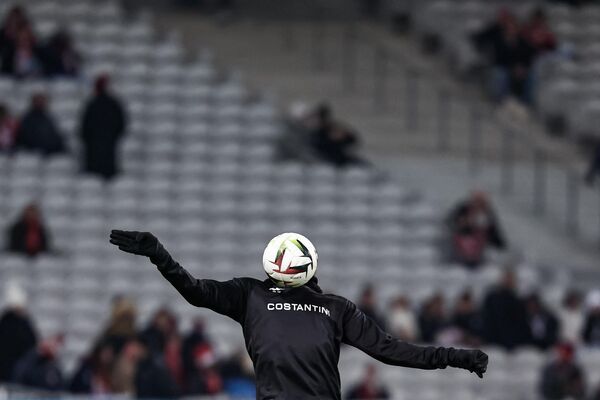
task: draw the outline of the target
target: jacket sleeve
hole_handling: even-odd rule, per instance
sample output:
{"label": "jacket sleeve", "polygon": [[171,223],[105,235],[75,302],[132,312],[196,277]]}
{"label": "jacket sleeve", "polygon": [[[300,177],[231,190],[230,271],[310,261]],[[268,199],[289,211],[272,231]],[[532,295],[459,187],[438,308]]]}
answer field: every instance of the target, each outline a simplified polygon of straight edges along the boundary
{"label": "jacket sleeve", "polygon": [[423,369],[439,369],[453,366],[457,350],[450,348],[427,346],[419,346],[410,344],[394,338],[389,334],[380,329],[374,321],[368,317],[348,300],[342,323],[343,334],[342,341],[357,348],[381,362],[391,365]]}
{"label": "jacket sleeve", "polygon": [[235,279],[223,282],[207,279],[196,279],[169,255],[166,259],[159,261],[150,259],[157,266],[159,271],[191,305],[206,308],[227,316],[241,323],[246,310],[247,288],[245,282],[241,279]]}

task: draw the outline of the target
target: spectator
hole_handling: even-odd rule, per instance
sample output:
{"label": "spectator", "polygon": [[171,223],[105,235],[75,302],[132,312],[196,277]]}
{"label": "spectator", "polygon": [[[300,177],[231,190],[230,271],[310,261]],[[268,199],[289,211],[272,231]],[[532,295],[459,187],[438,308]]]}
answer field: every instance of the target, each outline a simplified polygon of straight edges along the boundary
{"label": "spectator", "polygon": [[111,372],[110,381],[110,386],[115,394],[119,394],[133,396],[136,394],[136,376],[138,365],[142,359],[146,356],[146,349],[139,339],[134,336],[123,336],[123,340],[119,349],[115,351],[114,342],[106,341],[117,355]]}
{"label": "spectator", "polygon": [[240,349],[231,357],[223,362],[221,366],[220,371],[223,381],[224,389],[227,395],[233,398],[250,398],[254,397],[256,393],[255,384],[254,371],[251,359],[245,349]]}
{"label": "spectator", "polygon": [[377,308],[377,303],[373,286],[371,284],[367,284],[363,289],[359,300],[357,305],[360,310],[367,316],[375,321],[380,328],[385,330],[385,320],[379,312]]}
{"label": "spectator", "polygon": [[41,61],[42,52],[36,41],[35,37],[30,27],[26,25],[17,30],[13,41],[9,41],[4,47],[2,57],[2,65],[0,70],[4,74],[12,75],[18,78],[28,78],[41,76],[43,72],[43,67]]}
{"label": "spectator", "polygon": [[356,156],[352,154],[352,150],[358,142],[358,137],[346,128],[334,121],[330,107],[324,103],[318,107],[315,113],[312,132],[313,141],[313,145],[317,153],[322,159],[335,165],[341,167],[352,164],[363,163]]}
{"label": "spectator", "polygon": [[50,250],[49,235],[42,218],[39,209],[36,204],[32,203],[25,207],[19,219],[9,228],[8,235],[8,242],[7,249],[10,251],[27,255],[33,257]]}
{"label": "spectator", "polygon": [[398,296],[392,303],[390,309],[390,315],[388,321],[388,325],[391,333],[395,335],[398,338],[405,341],[415,341],[419,334],[416,319],[414,313],[411,308],[409,300],[404,296]]}
{"label": "spectator", "polygon": [[[133,302],[124,296],[118,296],[113,299],[111,314],[107,327],[101,336],[101,340],[107,342],[112,347],[114,354],[120,354],[124,346],[132,339],[136,337],[136,328],[135,326],[137,313],[136,308]],[[135,349],[132,351],[135,353]]]}
{"label": "spectator", "polygon": [[21,149],[38,152],[44,155],[51,155],[66,152],[66,147],[63,138],[51,115],[48,110],[48,99],[46,95],[40,92],[33,95],[31,99],[30,107],[21,121],[17,135],[17,147]]}
{"label": "spectator", "polygon": [[588,345],[597,347],[600,346],[600,290],[596,290],[591,292],[586,300],[587,313],[585,319],[582,336],[584,342]]}
{"label": "spectator", "polygon": [[543,368],[540,385],[540,392],[544,399],[550,400],[571,399],[584,399],[586,388],[583,372],[579,365],[575,362],[575,349],[573,345],[569,343],[564,343],[557,346],[556,351],[556,358]]}
{"label": "spectator", "polygon": [[541,8],[533,10],[528,21],[524,25],[522,29],[521,35],[532,52],[532,56],[536,58],[549,51],[555,50],[557,43],[555,35],[551,30],[548,25],[546,14]]}
{"label": "spectator", "polygon": [[350,400],[367,400],[388,399],[390,398],[389,391],[378,381],[376,368],[374,364],[369,364],[361,381],[350,389],[346,398]]}
{"label": "spectator", "polygon": [[14,148],[16,140],[17,127],[17,123],[11,116],[7,108],[4,104],[0,103],[0,152],[10,152]]}
{"label": "spectator", "polygon": [[454,260],[470,268],[477,268],[485,259],[485,251],[487,247],[492,246],[499,249],[504,249],[506,246],[506,241],[504,237],[499,223],[493,208],[486,194],[480,191],[476,191],[471,194],[470,198],[458,204],[456,208],[452,210],[448,218],[448,224],[450,229],[452,240],[452,256]]}
{"label": "spectator", "polygon": [[442,332],[443,329],[447,327],[447,321],[444,306],[444,299],[440,293],[436,293],[428,299],[425,302],[418,317],[419,329],[422,341],[428,343],[435,343],[438,334]]}
{"label": "spectator", "polygon": [[531,294],[525,299],[531,342],[532,344],[542,350],[546,350],[555,345],[558,339],[559,325],[558,320],[554,314],[544,305],[537,294]]}
{"label": "spectator", "polygon": [[501,102],[510,92],[526,102],[531,101],[531,91],[529,87],[530,79],[530,66],[532,61],[533,53],[528,43],[522,38],[518,21],[508,9],[504,8],[499,11],[496,20],[475,35],[475,45],[487,62],[492,65],[490,86],[493,99]]}
{"label": "spectator", "polygon": [[18,360],[31,350],[35,348],[37,340],[36,334],[31,321],[26,311],[27,296],[23,289],[14,283],[10,282],[6,285],[5,298],[6,308],[0,317],[0,383],[7,382],[11,379],[13,371]]}
{"label": "spectator", "polygon": [[124,110],[119,100],[109,92],[109,76],[101,75],[96,79],[94,96],[87,104],[83,113],[80,130],[80,134],[84,149],[84,171],[99,175],[110,180],[118,171],[116,155],[116,147],[125,130],[126,124],[126,118]]}
{"label": "spectator", "polygon": [[459,329],[461,338],[460,343],[476,346],[480,344],[481,340],[480,339],[483,327],[483,322],[480,313],[475,304],[472,293],[467,290],[460,295],[456,302],[452,319],[451,325]]}
{"label": "spectator", "polygon": [[187,386],[187,394],[192,395],[213,395],[223,391],[223,381],[217,369],[217,358],[211,345],[207,343],[203,343],[194,347],[192,355],[193,365],[186,382]]}
{"label": "spectator", "polygon": [[135,393],[137,398],[149,398],[156,399],[177,397],[178,393],[177,387],[165,363],[163,355],[154,354],[149,347],[151,346],[143,337],[136,342],[139,347],[138,360],[135,370]]}
{"label": "spectator", "polygon": [[68,32],[64,30],[59,30],[50,38],[45,48],[44,57],[44,66],[45,74],[50,77],[73,77],[78,75],[81,63],[81,55],[73,48],[72,39]]}
{"label": "spectator", "polygon": [[155,313],[149,326],[141,335],[145,342],[148,350],[154,357],[162,357],[175,382],[181,386],[183,383],[183,374],[179,333],[178,335],[176,317],[169,310],[162,308]]}
{"label": "spectator", "polygon": [[491,289],[487,294],[484,299],[482,311],[484,326],[484,338],[489,343],[498,345],[508,350],[512,350],[516,347],[527,343],[529,336],[529,329],[526,310],[523,303],[516,293],[516,278],[514,273],[510,270],[506,270],[502,276],[499,284]]}
{"label": "spectator", "polygon": [[594,152],[593,152],[587,172],[585,176],[585,180],[588,185],[591,186],[594,184],[596,178],[600,173],[600,140],[595,146]]}
{"label": "spectator", "polygon": [[583,311],[581,306],[582,300],[579,292],[572,290],[566,294],[558,313],[561,330],[561,339],[573,343],[579,343],[581,340],[581,333],[583,325]]}
{"label": "spectator", "polygon": [[17,363],[13,376],[13,381],[18,384],[33,388],[43,389],[49,391],[61,391],[64,387],[63,375],[57,357],[60,349],[63,343],[63,339],[62,335],[57,335],[41,342],[37,348],[30,351],[21,358]]}
{"label": "spectator", "polygon": [[69,385],[69,391],[73,393],[82,394],[92,394],[97,395],[108,394],[112,392],[110,381],[111,373],[115,359],[115,355],[113,349],[109,343],[101,341],[95,344],[90,354],[84,358],[73,376]]}
{"label": "spectator", "polygon": [[0,61],[4,59],[7,50],[14,47],[17,40],[18,32],[24,29],[31,30],[29,19],[23,7],[15,5],[8,11],[0,29]]}

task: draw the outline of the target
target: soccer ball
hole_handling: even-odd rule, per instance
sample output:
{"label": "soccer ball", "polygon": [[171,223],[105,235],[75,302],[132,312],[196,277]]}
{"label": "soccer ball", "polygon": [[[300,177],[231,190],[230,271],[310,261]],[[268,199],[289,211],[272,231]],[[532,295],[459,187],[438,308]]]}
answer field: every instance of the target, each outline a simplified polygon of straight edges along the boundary
{"label": "soccer ball", "polygon": [[318,258],[316,250],[312,243],[305,237],[296,233],[284,233],[277,236],[270,241],[264,251],[263,256],[263,266],[265,271],[271,280],[279,287],[297,287],[306,284],[314,275],[316,271]]}

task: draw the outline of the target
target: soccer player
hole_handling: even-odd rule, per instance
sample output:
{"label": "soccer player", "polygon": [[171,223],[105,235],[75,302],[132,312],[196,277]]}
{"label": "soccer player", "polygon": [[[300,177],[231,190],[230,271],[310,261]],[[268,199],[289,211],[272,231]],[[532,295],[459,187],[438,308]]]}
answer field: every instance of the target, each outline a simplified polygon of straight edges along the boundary
{"label": "soccer player", "polygon": [[190,304],[199,307],[204,307],[231,318],[242,326],[247,350],[254,364],[257,383],[256,399],[341,399],[339,371],[337,367],[341,343],[349,344],[363,351],[372,357],[386,364],[423,369],[463,368],[476,373],[481,379],[487,368],[488,357],[483,351],[413,345],[396,339],[382,330],[350,301],[342,297],[323,293],[314,277],[300,287],[280,287],[270,278],[263,281],[251,278],[236,278],[223,282],[206,279],[196,279],[174,260],[153,234],[146,232],[112,230],[109,241],[123,251],[147,257]]}

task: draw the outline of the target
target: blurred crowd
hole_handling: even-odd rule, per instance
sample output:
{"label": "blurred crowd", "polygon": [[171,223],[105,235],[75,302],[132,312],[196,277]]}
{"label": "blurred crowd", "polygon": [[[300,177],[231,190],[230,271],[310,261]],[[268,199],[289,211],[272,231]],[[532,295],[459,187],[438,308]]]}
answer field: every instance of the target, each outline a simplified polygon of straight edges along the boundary
{"label": "blurred crowd", "polygon": [[[0,29],[0,72],[21,79],[35,78],[40,79],[47,79],[55,77],[74,77],[79,74],[82,60],[72,44],[72,40],[66,30],[60,30],[50,38],[46,44],[39,45],[34,35],[34,29],[25,9],[20,6],[14,6],[7,14]],[[120,101],[110,90],[110,79],[108,75],[102,74],[95,79],[92,95],[86,104],[82,104],[82,109],[78,133],[83,151],[83,171],[109,179],[118,174],[117,146],[126,129],[127,118],[125,110]],[[45,91],[38,91],[32,95],[29,107],[20,118],[14,116],[8,106],[0,101],[0,152],[10,153],[19,152],[33,152],[48,156],[64,153],[71,151],[66,144],[65,136],[51,111],[51,100]]]}
{"label": "blurred crowd", "polygon": [[174,398],[184,395],[210,395],[224,393],[234,397],[253,397],[255,393],[252,363],[243,349],[227,357],[220,356],[205,333],[203,321],[199,319],[193,322],[191,330],[185,334],[179,330],[177,316],[165,308],[157,310],[144,328],[138,331],[137,311],[133,302],[125,297],[118,297],[113,300],[110,318],[87,354],[82,357],[71,376],[66,376],[58,359],[65,339],[60,333],[47,338],[39,338],[26,309],[26,296],[18,286],[9,286],[6,297],[8,306],[0,318],[0,382],[12,383],[50,391],[66,391],[78,394],[125,394],[143,398]]}
{"label": "blurred crowd", "polygon": [[[64,338],[59,334],[40,340],[26,310],[26,294],[17,286],[9,286],[6,291],[6,308],[0,319],[0,382],[9,382],[47,390],[102,394],[112,393],[129,394],[147,398],[165,398],[183,395],[227,393],[232,396],[254,396],[253,366],[243,348],[231,356],[222,358],[207,336],[202,319],[194,321],[191,330],[184,335],[179,329],[177,316],[165,307],[157,310],[145,327],[139,330],[136,307],[130,299],[120,296],[113,299],[110,317],[88,353],[82,358],[71,376],[65,376],[58,358]],[[364,288],[357,302],[358,307],[381,327],[402,340],[451,346],[471,346],[490,345],[510,351],[520,348],[535,348],[553,355],[540,372],[540,391],[547,399],[580,398],[595,391],[585,385],[585,372],[577,362],[575,354],[578,349],[600,347],[600,291],[593,291],[585,295],[576,291],[568,291],[558,309],[550,308],[537,293],[519,294],[516,273],[506,269],[496,285],[489,288],[479,302],[468,288],[458,295],[451,305],[441,293],[435,293],[414,305],[407,296],[400,295],[393,299],[385,311],[379,309],[376,288],[369,285]],[[349,390],[349,398],[364,399],[386,398],[387,391],[379,383],[374,366],[369,366],[363,379]]]}

